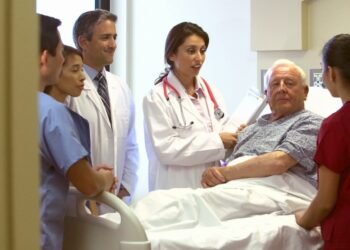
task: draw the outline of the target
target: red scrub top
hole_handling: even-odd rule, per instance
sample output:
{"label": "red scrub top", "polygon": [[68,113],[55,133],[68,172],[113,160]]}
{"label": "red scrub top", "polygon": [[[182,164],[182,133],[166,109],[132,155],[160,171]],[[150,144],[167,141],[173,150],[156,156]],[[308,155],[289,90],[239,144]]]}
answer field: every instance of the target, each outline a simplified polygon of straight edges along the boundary
{"label": "red scrub top", "polygon": [[340,181],[337,201],[334,209],[331,213],[321,224],[322,235],[325,242],[325,249],[350,249],[350,102],[347,102],[336,112],[324,120],[321,127],[317,142],[317,148],[314,160],[319,166],[324,165],[331,170],[339,174],[340,174]]}

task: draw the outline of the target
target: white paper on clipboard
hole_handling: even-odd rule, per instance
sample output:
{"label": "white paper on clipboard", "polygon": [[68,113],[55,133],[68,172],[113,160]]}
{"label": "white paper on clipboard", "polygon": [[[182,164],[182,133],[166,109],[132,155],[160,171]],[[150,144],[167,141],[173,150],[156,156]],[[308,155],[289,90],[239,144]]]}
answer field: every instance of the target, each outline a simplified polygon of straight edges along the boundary
{"label": "white paper on clipboard", "polygon": [[241,124],[245,124],[249,125],[255,122],[257,118],[258,118],[265,108],[267,104],[267,102],[266,97],[260,95],[257,89],[253,88],[249,88],[251,89],[248,89],[247,93],[234,112],[231,117],[230,121],[234,126],[238,128]]}

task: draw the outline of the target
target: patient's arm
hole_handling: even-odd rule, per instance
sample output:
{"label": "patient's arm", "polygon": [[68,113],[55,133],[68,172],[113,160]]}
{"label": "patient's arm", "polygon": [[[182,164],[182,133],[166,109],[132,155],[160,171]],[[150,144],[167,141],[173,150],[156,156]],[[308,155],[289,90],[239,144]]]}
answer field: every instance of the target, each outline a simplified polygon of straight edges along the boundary
{"label": "patient's arm", "polygon": [[296,165],[296,160],[286,153],[281,151],[276,151],[257,156],[235,165],[224,167],[213,167],[208,169],[203,173],[202,178],[202,187],[211,187],[232,180],[244,178],[257,177],[264,177],[274,175],[281,174],[287,171],[292,166]]}

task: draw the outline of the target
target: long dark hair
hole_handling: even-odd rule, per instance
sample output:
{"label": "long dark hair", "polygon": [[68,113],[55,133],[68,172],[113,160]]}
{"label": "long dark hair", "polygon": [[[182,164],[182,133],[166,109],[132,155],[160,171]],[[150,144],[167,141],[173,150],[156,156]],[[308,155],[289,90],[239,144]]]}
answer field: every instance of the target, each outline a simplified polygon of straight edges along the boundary
{"label": "long dark hair", "polygon": [[168,65],[165,69],[155,81],[155,84],[158,84],[160,82],[168,75],[169,71],[173,69],[173,62],[169,58],[172,54],[177,52],[178,47],[182,45],[186,39],[188,37],[192,35],[196,35],[200,37],[204,40],[206,48],[209,44],[209,36],[201,27],[194,23],[188,22],[182,22],[173,27],[169,32],[166,40],[164,57],[165,63]]}
{"label": "long dark hair", "polygon": [[329,66],[338,68],[342,76],[346,81],[350,83],[350,34],[338,34],[329,40],[324,46],[322,52],[322,60],[324,64],[324,68],[327,68]]}

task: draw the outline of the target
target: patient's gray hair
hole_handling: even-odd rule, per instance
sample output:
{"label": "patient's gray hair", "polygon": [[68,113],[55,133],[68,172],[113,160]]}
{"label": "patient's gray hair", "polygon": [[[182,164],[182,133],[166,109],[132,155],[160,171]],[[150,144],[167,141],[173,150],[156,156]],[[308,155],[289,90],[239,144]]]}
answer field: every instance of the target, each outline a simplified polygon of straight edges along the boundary
{"label": "patient's gray hair", "polygon": [[303,85],[307,85],[306,79],[306,75],[303,69],[295,63],[293,61],[286,59],[277,59],[273,64],[267,71],[264,76],[264,90],[266,91],[269,84],[272,72],[278,67],[283,66],[291,66],[293,67],[299,72],[301,79]]}

